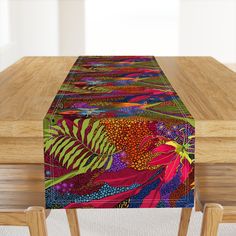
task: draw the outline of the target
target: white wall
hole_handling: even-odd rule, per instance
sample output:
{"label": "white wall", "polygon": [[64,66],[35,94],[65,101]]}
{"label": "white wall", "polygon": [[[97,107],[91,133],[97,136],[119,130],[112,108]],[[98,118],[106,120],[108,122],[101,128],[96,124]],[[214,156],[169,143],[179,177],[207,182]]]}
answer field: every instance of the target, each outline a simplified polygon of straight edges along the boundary
{"label": "white wall", "polygon": [[105,0],[86,0],[86,53],[91,54],[110,54],[114,55],[118,54],[127,55],[134,54],[139,55],[143,54],[150,55],[178,55],[179,9],[179,0],[128,0],[121,0],[117,1]]}
{"label": "white wall", "polygon": [[236,63],[236,0],[181,0],[180,9],[180,29],[179,34],[180,38],[179,43],[179,51],[180,55],[210,55],[223,62],[228,63]]}
{"label": "white wall", "polygon": [[[236,0],[125,0],[0,0],[0,3],[8,1],[9,29],[9,39],[7,45],[0,46],[0,71],[20,58],[24,56],[50,55],[54,56],[61,55],[105,54],[122,55],[133,54],[160,55],[208,55],[213,56],[224,63],[236,63]],[[6,35],[0,34],[1,41],[6,41],[2,36]],[[2,20],[0,24],[1,30],[4,23]],[[0,19],[3,14],[0,9]]]}
{"label": "white wall", "polygon": [[10,0],[11,12],[11,23],[10,21],[12,39],[17,42],[21,55],[29,56],[34,55],[57,55],[58,47],[57,38],[58,40],[58,22],[57,17],[58,11],[57,0],[19,0]]}
{"label": "white wall", "polygon": [[121,0],[117,1],[103,0],[86,0],[86,53],[93,54],[138,54],[167,55],[181,55],[212,56],[224,63],[236,63],[236,0],[145,0]]}
{"label": "white wall", "polygon": [[9,40],[9,36],[8,27],[7,28],[9,18],[8,13],[8,0],[0,0],[0,36],[1,34],[0,41],[0,47],[2,47],[7,44]]}
{"label": "white wall", "polygon": [[[1,2],[5,1],[8,2],[9,34],[9,38],[8,43],[4,45],[0,45],[0,71],[20,58],[24,56],[47,56],[70,55],[79,55],[84,54],[85,35],[84,30],[85,23],[84,22],[84,16],[85,12],[84,7],[84,0],[0,0],[0,8],[1,6]],[[0,34],[1,39],[5,38],[4,34]],[[2,22],[6,26],[6,22]],[[3,27],[0,23],[0,27],[3,28]]]}
{"label": "white wall", "polygon": [[59,44],[59,55],[72,56],[77,55],[81,55],[85,53],[85,5],[84,0],[58,0],[58,16],[59,34],[58,38]]}
{"label": "white wall", "polygon": [[4,48],[0,48],[0,69],[6,66],[24,56],[45,55],[58,55],[58,28],[57,13],[58,9],[57,0],[15,0],[8,0],[9,12],[9,42]]}

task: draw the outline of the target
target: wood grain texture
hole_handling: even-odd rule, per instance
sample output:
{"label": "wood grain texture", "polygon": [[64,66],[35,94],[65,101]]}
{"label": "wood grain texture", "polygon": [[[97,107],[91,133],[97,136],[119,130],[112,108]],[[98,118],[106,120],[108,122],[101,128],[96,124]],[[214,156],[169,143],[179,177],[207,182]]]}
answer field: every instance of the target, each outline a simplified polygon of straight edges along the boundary
{"label": "wood grain texture", "polygon": [[38,121],[22,120],[18,120],[16,121],[1,121],[0,132],[0,137],[8,137],[12,138],[19,137],[26,138],[24,137],[42,138],[43,123],[41,122],[40,124]]}
{"label": "wood grain texture", "polygon": [[0,104],[1,116],[1,120],[6,121],[30,121],[42,121],[54,97],[68,73],[76,59],[75,57],[28,57],[22,59],[14,65],[1,73],[0,76],[1,84],[0,89],[1,99]]}
{"label": "wood grain texture", "polygon": [[[4,71],[0,73],[0,110],[1,114],[0,119],[0,163],[43,163],[43,150],[42,146],[43,126],[42,128],[43,119],[52,101],[61,85],[76,59],[76,57],[27,57],[22,59]],[[235,152],[236,126],[236,74],[232,71],[212,58],[208,57],[158,57],[157,60],[167,76],[172,85],[191,113],[196,121],[197,152],[196,161],[222,163],[227,162],[236,163]],[[229,140],[233,140],[231,144]]]}
{"label": "wood grain texture", "polygon": [[[0,163],[10,164],[11,163],[44,163],[43,148],[43,139],[40,137],[10,138],[9,137],[5,138],[1,137],[0,140]],[[201,163],[236,163],[236,137],[223,137],[225,138],[220,137],[214,138],[210,137],[196,137],[196,162]]]}
{"label": "wood grain texture", "polygon": [[194,205],[195,211],[202,211],[203,209],[203,207],[199,197],[198,189],[197,188],[194,192]]}
{"label": "wood grain texture", "polygon": [[[12,163],[12,160],[17,163],[44,163],[43,150],[43,139],[38,137],[34,138],[27,137],[27,138],[8,138],[0,138],[0,163]],[[236,163],[236,138],[231,138],[196,138],[196,162],[201,163]]]}
{"label": "wood grain texture", "polygon": [[44,180],[44,169],[43,165],[33,165],[29,164],[25,165],[20,165],[22,164],[16,165],[17,164],[10,165],[2,164],[0,167],[0,209],[26,209],[31,206],[40,206],[45,207]]}
{"label": "wood grain texture", "polygon": [[236,96],[234,96],[236,89],[236,74],[232,71],[211,57],[159,57],[157,59],[172,85],[195,119],[197,123],[201,123],[201,120],[208,121],[214,121],[218,120],[223,121],[232,121],[236,122]]}
{"label": "wood grain texture", "polygon": [[0,210],[0,225],[4,225],[9,226],[13,225],[18,226],[26,226],[27,224],[26,216],[25,211],[20,209],[9,210],[3,209],[5,210]]}
{"label": "wood grain texture", "polygon": [[196,162],[199,163],[236,163],[236,139],[235,137],[221,138],[198,138],[197,136],[196,140],[195,153]]}
{"label": "wood grain texture", "polygon": [[22,138],[24,137],[17,138],[13,138],[5,137],[7,138],[0,137],[0,163],[42,163],[44,162],[43,145],[43,138],[41,137],[37,137],[31,138],[33,137]]}
{"label": "wood grain texture", "polygon": [[236,206],[227,206],[229,207],[224,207],[223,216],[222,223],[236,223]]}
{"label": "wood grain texture", "polygon": [[[0,108],[1,114],[0,121],[8,122],[0,125],[0,133],[2,136],[25,135],[32,137],[42,136],[41,128],[43,119],[54,97],[76,59],[76,57],[26,57],[4,71],[0,73],[0,79],[1,83],[0,90]],[[161,66],[171,83],[191,113],[199,124],[199,133],[201,134],[201,121],[211,121],[210,127],[214,128],[214,122],[221,121],[221,125],[228,122],[236,123],[236,96],[234,96],[236,88],[236,74],[232,71],[212,58],[208,57],[158,57],[157,60]],[[9,124],[16,129],[7,132],[6,127]],[[22,132],[26,126],[26,133]],[[28,125],[25,125],[26,121],[29,121]]]}
{"label": "wood grain texture", "polygon": [[227,137],[225,138],[232,137],[236,137],[236,130],[235,121],[215,120],[216,121],[208,120],[201,120],[201,122],[197,122],[195,127],[196,137],[218,137],[222,138]]}
{"label": "wood grain texture", "polygon": [[221,205],[213,203],[209,203],[205,205],[203,215],[201,232],[201,236],[217,236],[219,223],[221,223],[223,216],[223,208]]}
{"label": "wood grain texture", "polygon": [[71,236],[80,236],[80,232],[78,220],[77,214],[77,210],[75,209],[66,209],[66,213],[69,225]]}
{"label": "wood grain texture", "polygon": [[220,204],[225,207],[226,206],[236,206],[236,164],[229,164],[224,163],[220,164],[204,163],[197,163],[195,169],[195,175],[196,189],[198,194],[198,198],[201,203],[201,206],[203,206],[207,203],[211,203],[214,202]]}
{"label": "wood grain texture", "polygon": [[8,209],[0,210],[0,225],[13,226],[27,226],[29,227],[30,235],[33,236],[47,236],[46,220],[46,216],[45,211],[43,207],[30,207],[25,210],[23,209]]}
{"label": "wood grain texture", "polygon": [[[0,164],[0,209],[4,209],[8,209],[6,214],[6,210],[2,211],[4,213],[1,218],[1,211],[0,212],[0,223],[6,223],[6,220],[12,217],[11,213],[9,209],[27,209],[29,207],[35,205],[45,207],[44,196],[44,168],[42,164],[29,164],[25,165],[19,164]],[[224,209],[223,214],[222,222],[236,222],[236,164],[216,164],[205,163],[201,164],[196,164],[196,179],[197,199],[199,202],[198,206],[199,208],[209,203],[215,202],[222,205]],[[77,215],[75,218],[75,212],[69,212],[68,210],[67,215],[72,232],[76,232],[76,227],[78,230]],[[190,217],[190,208],[182,214],[182,219],[184,223],[180,228],[180,232],[182,233],[187,231],[187,223]],[[24,225],[25,218],[22,218],[22,214],[18,212],[15,216],[14,222],[18,222],[18,225]],[[74,220],[69,220],[71,216]]]}
{"label": "wood grain texture", "polygon": [[26,210],[26,216],[27,224],[29,228],[30,234],[30,236],[45,236],[49,235],[47,233],[46,221],[45,210],[43,207],[31,207]]}
{"label": "wood grain texture", "polygon": [[183,208],[181,212],[181,216],[179,225],[178,236],[187,236],[188,229],[191,215],[192,211],[192,208]]}
{"label": "wood grain texture", "polygon": [[[44,197],[44,168],[42,164],[10,164],[0,164],[0,208],[5,208],[3,207],[19,209],[26,208],[33,205],[41,206],[45,206]],[[216,202],[224,206],[236,206],[236,164],[218,164],[202,163],[200,164],[196,164],[196,188],[198,193],[198,197],[204,207],[204,203]]]}

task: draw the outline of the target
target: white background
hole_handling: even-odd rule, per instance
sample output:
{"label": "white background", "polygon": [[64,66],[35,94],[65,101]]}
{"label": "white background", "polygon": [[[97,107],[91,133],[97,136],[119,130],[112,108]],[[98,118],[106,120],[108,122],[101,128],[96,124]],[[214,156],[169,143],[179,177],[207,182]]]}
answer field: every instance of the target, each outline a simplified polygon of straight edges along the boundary
{"label": "white background", "polygon": [[100,55],[104,54],[121,55],[141,54],[150,55],[207,55],[212,56],[224,63],[236,63],[236,0],[0,0],[0,71],[23,56],[52,55],[77,55],[92,54]]}

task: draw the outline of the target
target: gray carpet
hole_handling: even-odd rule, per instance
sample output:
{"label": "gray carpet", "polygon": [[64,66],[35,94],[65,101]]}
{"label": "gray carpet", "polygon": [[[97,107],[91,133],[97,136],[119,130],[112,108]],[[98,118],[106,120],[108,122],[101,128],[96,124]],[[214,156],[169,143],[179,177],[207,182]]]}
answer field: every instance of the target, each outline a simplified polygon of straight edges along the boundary
{"label": "gray carpet", "polygon": [[[100,210],[84,209],[78,211],[81,233],[82,236],[173,236],[177,235],[178,223],[179,221],[180,209],[122,209]],[[49,236],[69,236],[69,229],[67,224],[65,212],[62,210],[53,210],[47,220],[48,230]],[[10,227],[0,226],[0,236],[27,236],[29,235],[27,227]],[[188,236],[198,236],[200,233],[200,228],[202,213],[193,213],[190,224],[189,232]],[[236,236],[236,224],[221,224],[219,230],[219,236]]]}

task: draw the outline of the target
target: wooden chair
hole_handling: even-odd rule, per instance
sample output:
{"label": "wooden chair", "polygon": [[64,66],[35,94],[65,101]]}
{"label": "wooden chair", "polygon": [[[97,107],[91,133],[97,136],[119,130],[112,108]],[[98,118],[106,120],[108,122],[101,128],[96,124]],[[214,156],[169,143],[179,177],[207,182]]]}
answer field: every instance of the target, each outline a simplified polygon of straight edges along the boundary
{"label": "wooden chair", "polygon": [[[0,225],[17,226],[29,226],[30,236],[47,236],[46,219],[50,212],[50,210],[45,210],[44,191],[44,186],[43,165],[31,164],[22,165],[10,164],[0,165]],[[68,209],[66,212],[71,234],[71,236],[80,236],[77,214],[75,209]]]}
{"label": "wooden chair", "polygon": [[[202,224],[201,229],[201,236],[216,236],[218,231],[218,227],[220,223],[236,223],[236,164],[211,164],[196,164],[196,179],[195,202],[195,210],[203,212]],[[187,234],[190,219],[192,210],[191,208],[185,208],[187,209],[182,209],[180,222],[178,236],[186,236]]]}

